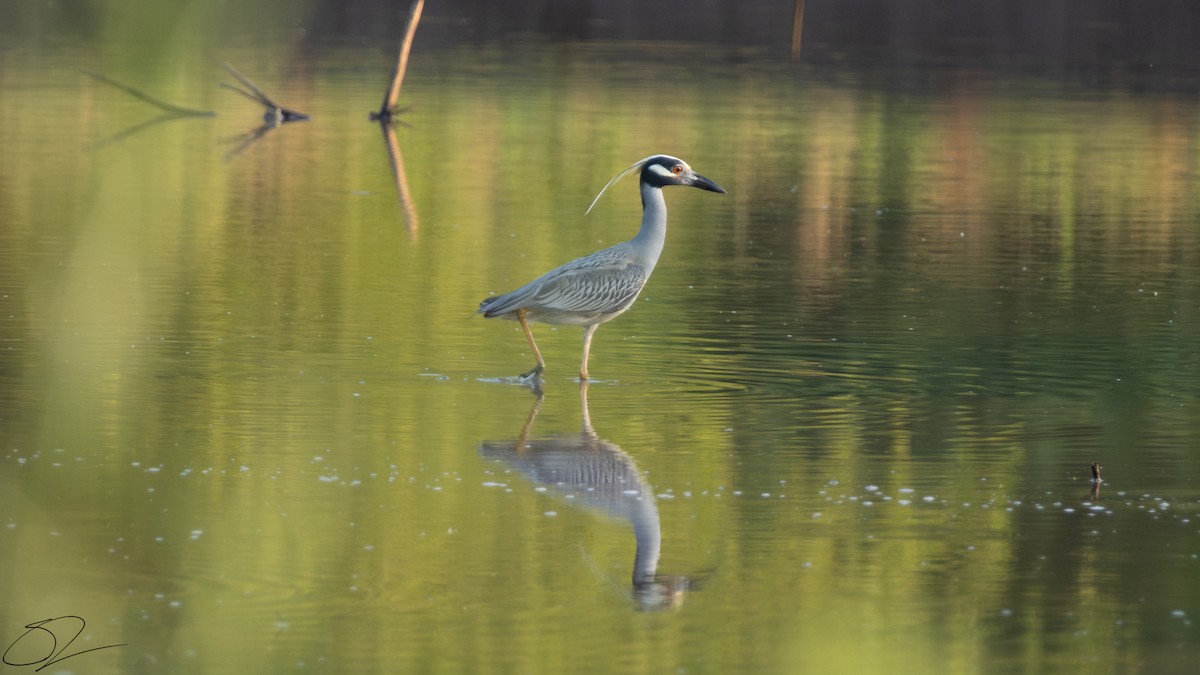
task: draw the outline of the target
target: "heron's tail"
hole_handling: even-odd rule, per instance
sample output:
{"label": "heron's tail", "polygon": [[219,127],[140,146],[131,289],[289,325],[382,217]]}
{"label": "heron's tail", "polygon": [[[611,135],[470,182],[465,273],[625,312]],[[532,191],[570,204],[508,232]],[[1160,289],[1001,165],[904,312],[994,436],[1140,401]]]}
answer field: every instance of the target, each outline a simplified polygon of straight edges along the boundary
{"label": "heron's tail", "polygon": [[495,315],[488,313],[489,308],[500,296],[492,296],[484,299],[480,304],[476,314],[483,314],[485,318],[490,318]]}

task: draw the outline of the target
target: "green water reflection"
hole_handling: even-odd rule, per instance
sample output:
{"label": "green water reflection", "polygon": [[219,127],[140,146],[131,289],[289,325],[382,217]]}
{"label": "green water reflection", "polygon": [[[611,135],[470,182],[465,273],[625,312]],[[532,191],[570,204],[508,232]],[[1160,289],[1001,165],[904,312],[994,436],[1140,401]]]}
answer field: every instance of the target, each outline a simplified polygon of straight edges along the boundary
{"label": "green water reflection", "polygon": [[[993,74],[945,73],[917,82],[704,60],[684,47],[647,61],[623,48],[543,46],[428,52],[413,60],[403,99],[414,107],[396,133],[407,195],[399,195],[386,142],[365,116],[378,102],[389,58],[382,49],[330,46],[313,59],[264,46],[176,50],[157,43],[125,51],[21,47],[0,62],[0,402],[0,638],[17,639],[26,623],[54,615],[83,614],[90,646],[128,643],[62,663],[85,672],[467,671],[800,672],[1186,671],[1200,656],[1200,495],[1194,479],[1200,435],[1200,230],[1196,229],[1197,121],[1189,98],[1115,90],[1076,92]],[[730,190],[720,204],[669,196],[671,230],[662,261],[637,306],[595,334],[589,420],[654,501],[661,548],[656,573],[689,586],[667,602],[640,602],[631,578],[638,523],[601,517],[483,448],[498,438],[516,451],[535,397],[507,379],[529,365],[517,327],[470,318],[479,301],[568,259],[631,236],[639,220],[635,186],[620,183],[587,219],[581,213],[611,174],[653,151],[675,153]],[[532,440],[579,433],[578,330],[539,332],[549,370]],[[261,110],[216,86],[231,61],[280,102],[313,115],[311,121],[276,129],[232,157],[229,142],[259,125]],[[217,117],[166,122],[108,142],[156,112],[80,73],[85,67]],[[1110,482],[1091,494],[1090,462],[1101,462]],[[136,67],[138,49],[154,49],[157,65]],[[47,111],[73,110],[69,129]]]}

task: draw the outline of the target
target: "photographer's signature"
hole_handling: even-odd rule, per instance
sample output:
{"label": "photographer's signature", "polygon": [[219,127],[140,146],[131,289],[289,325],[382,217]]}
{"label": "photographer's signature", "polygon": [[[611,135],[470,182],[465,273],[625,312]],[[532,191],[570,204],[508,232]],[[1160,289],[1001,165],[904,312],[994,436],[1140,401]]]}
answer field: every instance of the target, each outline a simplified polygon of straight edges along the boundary
{"label": "photographer's signature", "polygon": [[[74,615],[64,615],[30,623],[25,626],[27,630],[10,645],[3,655],[3,663],[14,667],[37,666],[35,672],[63,660],[91,652],[123,646],[126,643],[107,645],[86,649],[68,654],[63,654],[83,632],[86,627],[86,621],[81,617]],[[64,644],[59,648],[60,638],[66,639]]]}

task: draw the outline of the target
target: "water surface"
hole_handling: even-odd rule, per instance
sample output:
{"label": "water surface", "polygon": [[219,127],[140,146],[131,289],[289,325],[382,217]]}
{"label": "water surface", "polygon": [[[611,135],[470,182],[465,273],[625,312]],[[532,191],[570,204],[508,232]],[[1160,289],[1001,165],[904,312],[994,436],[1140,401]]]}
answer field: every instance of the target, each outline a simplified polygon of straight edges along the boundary
{"label": "water surface", "polygon": [[[1188,672],[1200,658],[1200,492],[1194,479],[1200,434],[1200,230],[1196,230],[1197,122],[1189,96],[1085,89],[992,72],[958,71],[889,77],[842,68],[813,70],[667,47],[650,59],[626,46],[524,44],[414,53],[393,150],[366,113],[378,105],[391,56],[377,46],[324,45],[311,54],[239,44],[165,50],[151,68],[119,48],[17,46],[0,63],[0,402],[0,634],[7,647],[32,621],[71,613],[88,621],[77,647],[123,644],[60,663],[78,672],[805,672]],[[586,218],[582,213],[605,181],[633,161],[656,151],[680,155],[729,194],[673,189],[667,250],[637,306],[596,333],[587,392],[576,381],[581,331],[534,327],[549,366],[541,399],[510,379],[533,362],[517,326],[471,317],[482,297],[511,289],[554,265],[633,235],[640,214],[634,182],[619,183]],[[259,108],[216,84],[230,80],[219,62],[232,61],[281,104],[313,116],[240,145],[261,123]],[[164,100],[218,114],[146,124],[158,111],[79,71],[92,69]],[[1105,467],[1099,491],[1089,481],[1092,461]]]}

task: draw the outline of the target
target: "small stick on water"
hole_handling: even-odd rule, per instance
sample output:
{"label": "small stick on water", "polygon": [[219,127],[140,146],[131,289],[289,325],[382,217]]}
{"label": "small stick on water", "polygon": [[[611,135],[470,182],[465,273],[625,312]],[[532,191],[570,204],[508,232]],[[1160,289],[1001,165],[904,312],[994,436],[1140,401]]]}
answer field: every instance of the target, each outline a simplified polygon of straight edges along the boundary
{"label": "small stick on water", "polygon": [[273,101],[256,85],[226,61],[222,66],[250,91],[247,91],[226,83],[221,83],[222,86],[264,106],[267,110],[263,120],[269,124],[305,120],[309,119],[308,115],[284,108]]}
{"label": "small stick on water", "polygon": [[1102,482],[1101,473],[1101,466],[1097,463],[1091,463],[1092,478],[1092,482],[1097,484]]}
{"label": "small stick on water", "polygon": [[402,83],[406,73],[409,55],[415,33],[423,8],[424,0],[415,0],[406,25],[399,53],[398,60],[392,74],[391,83],[379,111],[371,113],[370,117],[371,121],[390,121],[394,115],[403,111],[396,108]]}
{"label": "small stick on water", "polygon": [[791,60],[794,62],[798,61],[800,57],[804,14],[804,0],[795,0],[791,44]]}
{"label": "small stick on water", "polygon": [[216,112],[185,108],[171,104],[151,96],[135,88],[116,81],[104,75],[88,71],[83,71],[84,74],[120,90],[171,115],[182,117],[187,116],[215,116]]}

